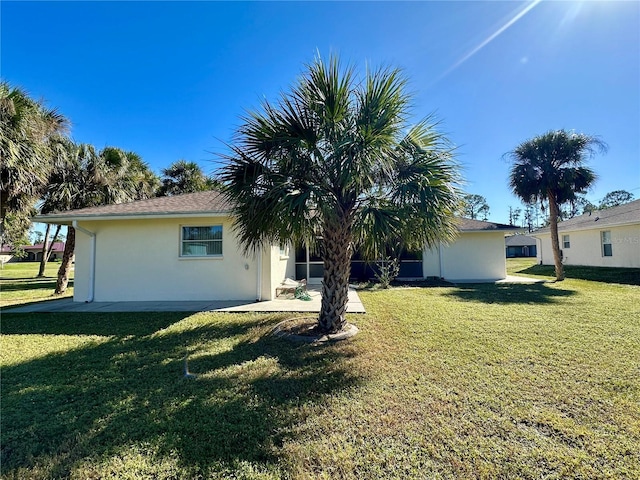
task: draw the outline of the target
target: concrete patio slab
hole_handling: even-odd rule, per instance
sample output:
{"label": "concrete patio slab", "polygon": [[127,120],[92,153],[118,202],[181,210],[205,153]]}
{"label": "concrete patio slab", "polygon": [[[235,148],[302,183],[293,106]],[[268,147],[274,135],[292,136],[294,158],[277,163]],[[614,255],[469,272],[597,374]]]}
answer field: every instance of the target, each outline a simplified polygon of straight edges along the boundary
{"label": "concrete patio slab", "polygon": [[[321,304],[321,290],[308,289],[311,301],[306,301],[295,299],[279,298],[271,301],[251,302],[238,300],[234,301],[194,301],[120,302],[97,302],[85,303],[75,302],[70,298],[51,300],[20,306],[2,309],[3,313],[48,313],[71,312],[96,312],[100,313],[115,312],[252,312],[319,312]],[[347,313],[365,313],[365,309],[356,291],[350,288],[347,309]]]}

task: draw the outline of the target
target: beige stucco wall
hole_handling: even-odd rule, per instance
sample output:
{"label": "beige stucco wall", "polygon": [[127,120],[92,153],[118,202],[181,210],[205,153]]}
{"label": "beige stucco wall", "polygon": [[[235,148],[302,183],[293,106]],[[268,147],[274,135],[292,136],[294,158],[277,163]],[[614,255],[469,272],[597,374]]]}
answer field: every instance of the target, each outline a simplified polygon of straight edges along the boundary
{"label": "beige stucco wall", "polygon": [[425,249],[423,257],[423,272],[425,277],[440,277],[453,282],[468,281],[495,281],[506,277],[506,261],[504,249],[504,232],[499,231],[495,232],[462,232],[454,243],[433,249]]}
{"label": "beige stucco wall", "polygon": [[[577,265],[623,267],[631,267],[640,268],[640,224],[631,226],[609,227],[599,229],[559,232],[560,242],[564,257],[563,263],[567,265]],[[537,261],[547,265],[554,264],[550,234],[536,235],[539,239]],[[602,255],[601,232],[607,230],[611,232],[612,250],[612,256],[606,257]],[[570,238],[570,248],[562,248],[562,236],[568,234]]]}
{"label": "beige stucco wall", "polygon": [[[79,222],[81,227],[96,233],[95,301],[158,301],[195,300],[255,300],[257,296],[258,280],[257,262],[255,258],[243,256],[239,249],[228,218],[191,218],[187,220],[171,219],[130,220]],[[180,229],[182,225],[223,225],[223,257],[183,258],[179,257],[180,245]],[[74,295],[74,301],[85,301],[89,293],[89,280],[90,237],[78,230],[77,235]]]}
{"label": "beige stucco wall", "polygon": [[262,300],[270,300],[275,298],[275,290],[283,281],[287,277],[293,279],[295,278],[295,261],[294,252],[291,247],[287,247],[283,255],[281,255],[279,246],[272,246],[264,250],[266,251],[263,254],[263,269]]}

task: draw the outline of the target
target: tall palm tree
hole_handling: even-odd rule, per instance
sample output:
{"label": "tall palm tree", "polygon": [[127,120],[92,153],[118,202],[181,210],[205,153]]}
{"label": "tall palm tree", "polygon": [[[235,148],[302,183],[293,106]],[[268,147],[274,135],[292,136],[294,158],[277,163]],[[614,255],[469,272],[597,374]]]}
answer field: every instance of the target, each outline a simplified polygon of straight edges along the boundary
{"label": "tall palm tree", "polygon": [[410,127],[407,122],[410,100],[405,91],[406,80],[397,69],[368,70],[363,79],[357,77],[353,68],[342,69],[337,58],[332,56],[326,63],[319,58],[312,63],[290,92],[282,95],[276,104],[264,101],[260,110],[250,112],[243,120],[220,176],[224,191],[232,201],[236,222],[236,231],[246,254],[270,244],[301,241],[320,252],[324,265],[321,311],[318,318],[318,328],[323,332],[336,332],[344,328],[351,260],[355,248],[372,258],[380,256],[389,245],[401,239],[408,248],[419,248],[452,238],[456,231],[453,215],[459,205],[458,170],[453,158],[453,150],[445,137],[436,131],[430,117]]}
{"label": "tall palm tree", "polygon": [[51,140],[68,132],[69,122],[54,109],[49,109],[41,102],[31,99],[26,92],[19,88],[12,87],[6,82],[0,80],[0,220],[3,226],[8,217],[15,222],[21,222],[24,228],[10,228],[19,233],[27,228],[36,202],[45,187],[52,167],[51,152]]}
{"label": "tall palm tree", "polygon": [[183,160],[178,160],[170,165],[168,168],[162,170],[162,185],[159,191],[159,196],[166,196],[210,190],[215,186],[215,181],[206,175],[197,163]]}
{"label": "tall palm tree", "polygon": [[[134,152],[126,152],[114,147],[107,147],[98,153],[93,146],[86,144],[76,145],[69,141],[57,143],[56,159],[41,208],[43,213],[58,212],[107,204],[120,203],[150,197],[157,183],[157,178]],[[63,294],[67,287],[71,261],[75,248],[75,229],[69,225],[61,266],[59,268],[55,294]]]}
{"label": "tall palm tree", "polygon": [[576,194],[584,193],[595,181],[597,177],[593,170],[585,165],[586,160],[598,152],[605,152],[607,148],[606,144],[596,137],[564,130],[556,130],[537,136],[522,143],[506,155],[512,162],[509,178],[509,184],[513,192],[527,204],[542,202],[548,203],[551,240],[554,257],[556,281],[564,280],[564,273],[558,235],[558,221],[561,205],[576,199]]}

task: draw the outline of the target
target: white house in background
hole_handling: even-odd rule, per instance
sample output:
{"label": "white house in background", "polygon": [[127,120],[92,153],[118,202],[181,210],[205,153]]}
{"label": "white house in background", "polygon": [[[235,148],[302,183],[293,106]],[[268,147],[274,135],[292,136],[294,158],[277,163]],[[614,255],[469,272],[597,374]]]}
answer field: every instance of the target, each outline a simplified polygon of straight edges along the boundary
{"label": "white house in background", "polygon": [[[74,301],[157,301],[198,300],[269,300],[274,298],[276,289],[285,278],[308,278],[310,284],[321,279],[321,264],[309,253],[299,254],[288,248],[272,245],[253,256],[243,255],[233,230],[230,205],[220,193],[210,191],[83,209],[35,217],[35,221],[54,224],[73,225],[76,230]],[[460,236],[452,245],[426,250],[404,270],[413,278],[440,277],[449,280],[491,281],[505,278],[504,236],[509,226],[471,220],[461,220]]]}
{"label": "white house in background", "polygon": [[[620,206],[597,211],[560,222],[558,228],[560,246],[563,256],[563,263],[567,265],[577,265],[640,268],[640,199]],[[539,245],[537,259],[539,263],[551,266],[554,262],[549,227],[535,231],[531,235],[538,239]]]}
{"label": "white house in background", "polygon": [[454,283],[491,282],[506,278],[505,235],[513,233],[519,229],[513,226],[463,218],[459,224],[459,235],[455,242],[449,245],[442,245],[433,249],[425,249],[423,256],[423,277],[438,277]]}

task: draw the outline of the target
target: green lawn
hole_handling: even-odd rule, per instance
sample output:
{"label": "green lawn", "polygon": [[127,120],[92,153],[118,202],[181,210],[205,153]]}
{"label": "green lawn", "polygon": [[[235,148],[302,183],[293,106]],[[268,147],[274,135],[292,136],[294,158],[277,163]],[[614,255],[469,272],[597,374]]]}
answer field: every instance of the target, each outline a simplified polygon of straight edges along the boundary
{"label": "green lawn", "polygon": [[[404,287],[360,292],[368,314],[349,316],[361,332],[349,341],[325,346],[293,345],[268,334],[284,315],[198,313],[134,314],[2,314],[0,361],[2,367],[1,464],[3,478],[164,478],[331,479],[335,478],[550,479],[640,479],[640,287],[570,278],[564,282],[527,285],[472,285],[461,287]],[[182,378],[183,358],[186,352],[195,379]],[[532,266],[509,264],[513,273]]]}
{"label": "green lawn", "polygon": [[39,262],[17,262],[5,264],[0,272],[0,308],[16,305],[35,302],[57,298],[61,298],[73,296],[73,268],[71,271],[71,277],[68,288],[64,295],[58,296],[53,295],[55,288],[57,276],[57,272],[60,266],[60,262],[49,262],[46,267],[45,272],[45,277],[40,278],[36,278],[39,267]]}

